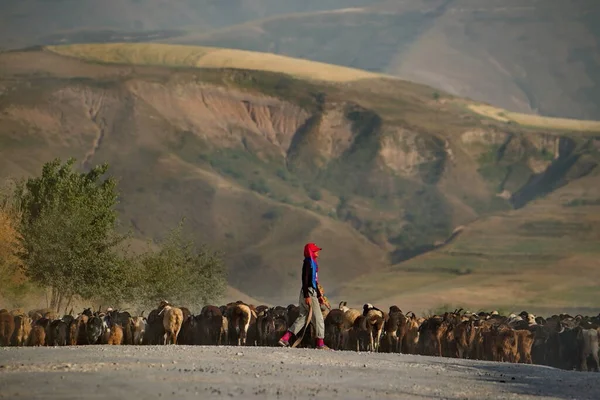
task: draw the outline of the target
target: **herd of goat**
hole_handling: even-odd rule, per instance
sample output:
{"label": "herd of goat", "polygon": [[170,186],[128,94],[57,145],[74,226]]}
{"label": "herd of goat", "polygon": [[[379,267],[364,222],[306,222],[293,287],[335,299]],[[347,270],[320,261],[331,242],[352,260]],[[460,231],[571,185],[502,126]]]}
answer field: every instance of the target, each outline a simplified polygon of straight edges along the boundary
{"label": "herd of goat", "polygon": [[[362,310],[350,308],[343,301],[338,308],[331,308],[328,303],[322,306],[326,329],[325,343],[333,350],[346,350],[401,353],[544,365],[570,370],[599,371],[600,314],[594,317],[565,315],[554,315],[546,319],[524,311],[517,315],[502,316],[495,312],[468,313],[461,309],[439,315],[420,317],[411,312],[404,313],[395,305],[384,311],[366,303]],[[298,305],[283,307],[254,306],[240,301],[221,306],[205,306],[197,316],[184,307],[176,307],[163,300],[148,316],[132,316],[129,312],[110,309],[94,311],[86,309],[75,317],[71,314],[60,317],[50,309],[34,310],[26,313],[22,310],[0,310],[0,346],[55,346],[100,344],[123,345],[146,345],[169,344],[200,345],[275,346],[283,334],[299,315]],[[310,323],[299,347],[312,347],[315,341],[313,325]]]}

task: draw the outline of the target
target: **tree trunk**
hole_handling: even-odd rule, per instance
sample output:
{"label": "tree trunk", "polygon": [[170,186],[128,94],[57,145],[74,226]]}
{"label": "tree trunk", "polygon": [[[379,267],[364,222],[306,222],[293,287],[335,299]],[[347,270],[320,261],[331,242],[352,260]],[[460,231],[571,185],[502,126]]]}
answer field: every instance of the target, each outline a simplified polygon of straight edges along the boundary
{"label": "tree trunk", "polygon": [[68,309],[71,303],[73,296],[72,294],[68,294],[67,297],[67,302],[65,307],[64,314],[68,314]]}
{"label": "tree trunk", "polygon": [[52,309],[56,309],[57,302],[58,292],[56,287],[52,287],[51,294],[50,308]]}
{"label": "tree trunk", "polygon": [[62,290],[59,294],[58,292],[57,306],[56,309],[57,313],[60,313],[60,311],[64,296]]}

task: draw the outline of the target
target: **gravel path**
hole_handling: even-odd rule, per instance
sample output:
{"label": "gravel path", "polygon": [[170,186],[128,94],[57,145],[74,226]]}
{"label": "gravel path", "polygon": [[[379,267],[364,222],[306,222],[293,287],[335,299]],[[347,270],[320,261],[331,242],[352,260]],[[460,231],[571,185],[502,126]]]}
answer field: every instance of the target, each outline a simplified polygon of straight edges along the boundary
{"label": "gravel path", "polygon": [[0,348],[0,398],[21,399],[65,399],[98,398],[121,399],[156,398],[185,399],[189,398],[334,399],[600,399],[600,374],[569,372],[546,367],[394,354],[373,354],[349,352],[325,352],[307,349],[291,349],[244,347],[164,346],[85,346],[81,347]]}

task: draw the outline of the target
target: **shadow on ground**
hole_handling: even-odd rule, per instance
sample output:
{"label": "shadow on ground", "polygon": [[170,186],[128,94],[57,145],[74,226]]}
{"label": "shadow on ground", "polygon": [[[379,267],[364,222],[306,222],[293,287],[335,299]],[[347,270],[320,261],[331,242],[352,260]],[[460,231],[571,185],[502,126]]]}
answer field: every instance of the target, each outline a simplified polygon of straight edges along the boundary
{"label": "shadow on ground", "polygon": [[[429,360],[429,364],[440,365],[449,370],[470,371],[471,381],[477,381],[493,385],[506,394],[559,399],[576,399],[581,400],[586,399],[595,400],[600,399],[600,374],[592,372],[567,371],[546,366],[505,363],[480,363],[470,366],[461,365],[446,361],[437,361]],[[441,396],[440,398],[451,399],[460,399],[464,397]]]}

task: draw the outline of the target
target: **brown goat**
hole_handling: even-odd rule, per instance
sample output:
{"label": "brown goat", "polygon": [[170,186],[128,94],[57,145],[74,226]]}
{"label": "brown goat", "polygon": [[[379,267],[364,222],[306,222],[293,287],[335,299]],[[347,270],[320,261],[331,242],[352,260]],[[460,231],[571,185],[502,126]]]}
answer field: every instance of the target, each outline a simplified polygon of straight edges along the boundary
{"label": "brown goat", "polygon": [[599,372],[600,368],[599,351],[599,342],[597,329],[583,329],[580,334],[581,338],[581,343],[584,345],[581,347],[580,362],[581,364],[579,369],[582,371],[587,371],[591,369],[592,371]]}
{"label": "brown goat", "polygon": [[441,342],[442,346],[442,356],[447,357],[453,358],[457,358],[458,354],[454,329],[454,324],[450,321],[444,321],[440,329]]}
{"label": "brown goat", "polygon": [[199,318],[202,335],[201,334],[203,344],[212,345],[220,345],[222,340],[223,320],[223,316],[221,311],[218,307],[210,305],[206,305],[201,311]]}
{"label": "brown goat", "polygon": [[497,325],[492,328],[490,332],[492,336],[492,361],[507,362],[516,362],[518,352],[517,335],[513,329],[504,325]]}
{"label": "brown goat", "polygon": [[370,351],[378,352],[385,322],[388,320],[389,316],[388,314],[368,303],[363,305],[363,316],[365,316],[370,327]]}
{"label": "brown goat", "polygon": [[110,335],[107,341],[108,346],[109,345],[119,345],[123,344],[123,328],[119,325],[114,323],[110,330]]}
{"label": "brown goat", "polygon": [[14,317],[8,312],[5,310],[0,313],[0,346],[10,346],[12,336],[15,329],[15,324]]}
{"label": "brown goat", "polygon": [[480,326],[476,330],[474,347],[475,347],[476,360],[499,361],[500,357],[499,352],[500,354],[499,347],[501,347],[503,338],[500,336],[501,330],[498,321],[493,319],[488,319],[481,322]]}
{"label": "brown goat", "polygon": [[380,343],[381,335],[383,330],[384,322],[384,318],[383,313],[377,310],[371,310],[366,314],[367,323],[369,330],[369,335],[370,341],[369,350],[374,352],[378,352]]}
{"label": "brown goat", "polygon": [[222,324],[221,328],[220,333],[219,345],[229,345],[229,321],[227,317],[228,316],[223,315],[222,320]]}
{"label": "brown goat", "polygon": [[490,332],[492,325],[487,323],[483,322],[475,326],[475,333],[473,342],[472,346],[473,358],[479,360],[485,360],[492,361],[492,344],[491,339],[492,337]]}
{"label": "brown goat", "polygon": [[534,332],[527,330],[515,330],[515,334],[517,335],[517,356],[515,360],[516,363],[532,364],[531,350],[535,337]]}
{"label": "brown goat", "polygon": [[32,328],[29,339],[29,346],[45,346],[46,344],[46,331],[44,327],[39,325],[34,325]]}
{"label": "brown goat", "polygon": [[84,314],[79,314],[71,323],[69,327],[69,334],[68,345],[81,345],[87,342],[86,333],[86,325],[88,321],[89,317]]}
{"label": "brown goat", "polygon": [[132,334],[133,342],[134,345],[139,345],[143,344],[143,339],[145,334],[146,326],[146,322],[142,316],[133,317],[130,322]]}
{"label": "brown goat", "polygon": [[159,314],[162,313],[163,315],[163,325],[165,332],[164,340],[164,344],[177,344],[177,337],[181,328],[183,321],[183,313],[181,309],[166,305]]}
{"label": "brown goat", "polygon": [[27,315],[31,318],[33,323],[49,314],[55,313],[52,309],[48,308],[43,308],[45,309],[30,310]]}
{"label": "brown goat", "polygon": [[12,346],[23,346],[27,345],[29,337],[31,330],[31,320],[28,316],[24,315],[17,315],[14,317],[15,327],[12,338]]}
{"label": "brown goat", "polygon": [[349,340],[348,338],[349,345],[349,349],[354,349],[359,352],[362,351],[368,351],[372,349],[370,349],[372,337],[372,330],[370,325],[369,325],[367,317],[360,314],[355,320],[353,325],[349,332]]}
{"label": "brown goat", "polygon": [[23,309],[22,308],[18,308],[10,311],[10,314],[14,317],[20,315],[25,315],[25,313]]}
{"label": "brown goat", "polygon": [[456,343],[457,358],[473,358],[473,348],[475,340],[475,322],[471,320],[467,320],[460,323],[454,329],[454,335]]}
{"label": "brown goat", "polygon": [[[235,337],[238,346],[245,346],[247,342],[249,329],[252,321],[253,315],[253,311],[248,305],[241,303],[233,305],[230,311],[231,318],[230,323],[231,327],[234,329]],[[256,320],[256,317],[253,318]]]}
{"label": "brown goat", "polygon": [[385,331],[385,339],[382,345],[385,345],[385,351],[389,352],[400,353],[402,349],[402,343],[408,329],[408,318],[399,310],[394,310],[390,308],[389,318],[385,323],[384,329]]}
{"label": "brown goat", "polygon": [[353,327],[354,325],[355,320],[362,314],[359,310],[347,307],[347,303],[345,302],[341,302],[339,306],[339,310],[340,308],[344,313],[344,329],[349,329]]}
{"label": "brown goat", "polygon": [[437,356],[442,356],[442,345],[441,340],[445,330],[442,326],[444,319],[440,316],[434,316],[425,320],[419,327],[419,338],[418,342],[420,355]]}
{"label": "brown goat", "polygon": [[344,334],[344,312],[339,309],[332,309],[324,320],[325,326],[325,341],[327,345],[331,348],[335,350],[341,350],[345,348],[346,343],[347,335]]}
{"label": "brown goat", "polygon": [[406,314],[407,320],[407,327],[406,332],[403,338],[402,345],[402,353],[407,354],[417,354],[418,345],[419,339],[419,329],[421,324],[423,323],[424,319],[417,318],[413,312],[409,312]]}

